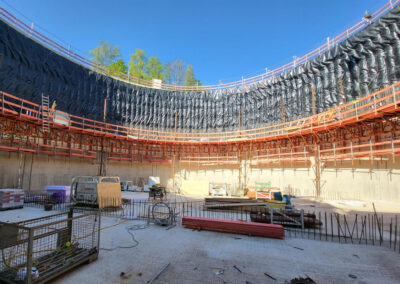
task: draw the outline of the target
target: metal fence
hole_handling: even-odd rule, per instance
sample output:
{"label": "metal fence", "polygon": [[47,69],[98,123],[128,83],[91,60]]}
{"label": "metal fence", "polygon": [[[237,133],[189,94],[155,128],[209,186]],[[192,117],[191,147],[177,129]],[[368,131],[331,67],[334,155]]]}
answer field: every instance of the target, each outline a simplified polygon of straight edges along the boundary
{"label": "metal fence", "polygon": [[295,210],[287,210],[275,209],[269,206],[262,207],[258,206],[235,208],[215,205],[209,208],[203,203],[186,203],[181,216],[188,216],[240,221],[280,224],[284,226],[287,236],[301,238],[357,244],[376,245],[388,247],[400,253],[400,219],[397,215],[391,216],[385,216],[381,214],[367,213],[341,214],[332,212]]}
{"label": "metal fence", "polygon": [[[102,216],[112,217],[136,220],[152,220],[172,215],[175,223],[180,226],[183,216],[199,217],[238,221],[255,222],[281,224],[286,232],[286,236],[290,237],[355,244],[376,245],[389,248],[400,253],[400,218],[396,215],[386,216],[382,214],[370,213],[338,214],[334,212],[297,210],[293,208],[278,208],[265,204],[244,204],[239,205],[209,204],[204,201],[190,201],[176,202],[170,201],[123,199],[122,205],[100,209]],[[99,210],[93,207],[86,207],[82,204],[65,202],[54,205],[54,210],[69,210],[69,208],[77,206],[83,210]],[[43,207],[45,202],[42,200],[48,200],[44,193],[39,195],[42,197],[34,199],[26,197],[26,206]]]}
{"label": "metal fence", "polygon": [[0,222],[0,235],[2,236],[0,240],[1,257],[0,264],[0,282],[5,281],[9,283],[35,283],[49,280],[84,262],[90,261],[97,258],[99,247],[99,242],[100,214],[97,212],[75,212],[71,209],[70,211],[39,218],[13,223]]}

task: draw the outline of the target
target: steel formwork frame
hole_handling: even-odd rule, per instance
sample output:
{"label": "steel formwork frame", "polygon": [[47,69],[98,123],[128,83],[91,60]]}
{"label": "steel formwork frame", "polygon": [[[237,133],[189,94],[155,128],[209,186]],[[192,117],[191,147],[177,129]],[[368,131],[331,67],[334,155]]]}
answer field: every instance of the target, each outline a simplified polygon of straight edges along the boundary
{"label": "steel formwork frame", "polygon": [[[143,129],[106,123],[72,115],[57,110],[55,113],[61,114],[68,118],[55,118],[54,114],[50,116],[52,128],[66,128],[73,132],[84,132],[96,136],[101,136],[123,140],[139,141],[147,143],[164,143],[176,145],[242,144],[254,142],[276,140],[307,135],[330,130],[384,116],[398,111],[400,99],[400,81],[364,97],[359,99],[315,115],[296,120],[254,129],[220,132],[176,132],[176,129],[172,131],[158,131],[150,129]],[[42,106],[33,103],[3,92],[0,93],[1,111],[0,115],[39,124],[43,123]]]}
{"label": "steel formwork frame", "polygon": [[42,126],[41,106],[5,93],[0,93],[0,151],[35,154],[94,160],[100,160],[101,165],[107,161],[147,162],[172,163],[172,159],[182,164],[194,164],[226,166],[230,165],[237,166],[245,159],[250,161],[250,165],[255,167],[267,164],[278,166],[299,166],[310,167],[312,157],[316,157],[321,161],[329,161],[367,159],[373,161],[376,157],[389,156],[393,161],[400,152],[400,81],[375,93],[352,102],[313,116],[264,128],[236,131],[234,136],[221,133],[207,141],[200,138],[208,133],[192,133],[162,132],[134,129],[92,120],[66,114],[69,122],[64,124],[56,123],[53,114],[51,118],[51,132],[44,132]]}
{"label": "steel formwork frame", "polygon": [[105,153],[107,160],[112,160],[134,162],[171,162],[173,155],[181,163],[217,164],[221,165],[239,163],[239,153],[246,154],[253,165],[266,163],[275,164],[303,162],[309,166],[311,156],[315,156],[315,145],[319,146],[319,153],[321,161],[334,161],[344,159],[372,158],[383,156],[389,156],[394,160],[396,155],[400,154],[400,116],[397,112],[393,114],[363,122],[305,135],[274,140],[262,141],[254,141],[246,143],[227,143],[195,145],[176,145],[169,143],[154,143],[94,135],[83,132],[73,132],[66,129],[53,128],[50,133],[43,132],[40,125],[8,117],[0,118],[0,150],[19,153],[26,153],[65,157],[66,158],[98,159],[100,153]]}

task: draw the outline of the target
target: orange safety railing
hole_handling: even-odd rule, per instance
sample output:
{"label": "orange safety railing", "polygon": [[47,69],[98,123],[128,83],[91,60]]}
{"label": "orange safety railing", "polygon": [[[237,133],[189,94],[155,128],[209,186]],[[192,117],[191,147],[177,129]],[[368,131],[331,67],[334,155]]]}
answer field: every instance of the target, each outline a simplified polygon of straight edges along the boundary
{"label": "orange safety railing", "polygon": [[[283,72],[291,69],[304,63],[326,51],[365,27],[370,23],[374,22],[400,2],[400,0],[391,0],[373,14],[369,20],[364,19],[340,34],[328,40],[327,42],[316,49],[299,58],[298,58],[287,64],[262,74],[232,82],[212,85],[200,86],[184,86],[162,83],[158,88],[168,90],[191,91],[214,90],[232,88],[255,83],[265,79],[273,77]],[[107,71],[107,67],[101,66],[96,64],[92,61],[72,51],[70,47],[66,47],[62,44],[51,38],[42,34],[12,14],[4,8],[0,7],[0,17],[7,22],[24,33],[26,35],[36,40],[45,46],[75,62],[101,73],[109,76]],[[118,73],[116,79],[121,79],[136,85],[152,88],[154,87],[152,81],[136,78],[123,73]]]}
{"label": "orange safety railing", "polygon": [[[353,159],[362,158],[368,158],[372,159],[376,156],[390,155],[394,156],[400,153],[400,139],[386,139],[386,141],[375,142],[369,141],[369,143],[366,143],[354,145],[351,144],[347,146],[343,147],[333,147],[329,149],[321,150],[321,160],[333,160],[348,159],[355,158]],[[376,149],[376,147],[382,147],[382,149]]]}
{"label": "orange safety railing", "polygon": [[[400,102],[400,81],[369,95],[340,106],[315,115],[288,122],[253,129],[219,132],[189,132],[161,131],[124,126],[97,121],[73,115],[56,110],[51,116],[51,127],[67,128],[73,131],[83,131],[95,135],[102,135],[111,136],[122,139],[141,140],[152,142],[167,142],[181,144],[237,143],[252,141],[270,140],[308,134],[315,132],[320,131],[380,116],[384,113],[397,111],[398,105]],[[36,104],[1,91],[0,96],[0,114],[16,116],[21,119],[42,123],[41,106]],[[60,114],[67,118],[56,117],[57,114]]]}

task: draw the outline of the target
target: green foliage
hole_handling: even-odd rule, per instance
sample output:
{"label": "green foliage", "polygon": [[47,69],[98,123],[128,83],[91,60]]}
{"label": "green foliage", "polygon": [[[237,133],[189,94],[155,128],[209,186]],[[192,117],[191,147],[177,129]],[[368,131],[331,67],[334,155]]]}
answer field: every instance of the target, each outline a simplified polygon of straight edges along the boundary
{"label": "green foliage", "polygon": [[188,65],[188,66],[185,73],[184,78],[184,84],[187,86],[201,86],[201,82],[194,77],[193,65]]}
{"label": "green foliage", "polygon": [[122,77],[121,74],[121,73],[126,74],[128,69],[126,64],[122,59],[118,59],[118,60],[112,63],[108,66],[108,69],[109,75],[118,77]]}
{"label": "green foliage", "polygon": [[135,53],[130,55],[129,70],[129,75],[137,78],[144,79],[148,79],[148,77],[146,73],[146,68],[148,60],[146,56],[145,55],[145,51],[140,49],[136,49]]}
{"label": "green foliage", "polygon": [[157,79],[164,79],[164,67],[158,57],[151,56],[150,58],[146,58],[145,51],[137,48],[135,54],[131,54],[131,59],[129,63],[130,76],[142,79],[148,79],[146,80]]}
{"label": "green foliage", "polygon": [[146,67],[146,73],[147,77],[149,80],[154,79],[163,79],[164,75],[163,73],[164,67],[161,63],[160,59],[157,57],[151,56],[148,60]]}
{"label": "green foliage", "polygon": [[92,55],[92,61],[99,65],[103,66],[107,66],[111,64],[117,57],[121,56],[118,46],[114,46],[110,44],[106,41],[100,40],[100,46],[96,47],[88,52]]}
{"label": "green foliage", "polygon": [[[201,86],[201,82],[194,77],[193,67],[189,64],[186,69],[186,64],[182,59],[177,59],[165,65],[161,63],[161,61],[158,57],[152,56],[147,58],[144,50],[140,49],[136,49],[134,54],[130,54],[130,60],[128,64],[129,68],[129,74],[131,78],[136,78],[148,80],[155,79],[160,79],[169,84],[196,86]],[[127,74],[128,68],[125,62],[121,59],[116,59],[122,55],[120,54],[119,47],[108,43],[107,41],[100,40],[100,45],[89,51],[92,56],[92,61],[98,65],[104,67],[108,67],[105,72],[109,75],[124,78],[123,74]]]}

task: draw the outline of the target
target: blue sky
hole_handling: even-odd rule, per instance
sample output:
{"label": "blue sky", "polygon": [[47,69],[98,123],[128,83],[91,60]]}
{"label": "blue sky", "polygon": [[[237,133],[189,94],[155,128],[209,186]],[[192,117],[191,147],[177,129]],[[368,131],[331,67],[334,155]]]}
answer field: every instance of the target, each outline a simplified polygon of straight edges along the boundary
{"label": "blue sky", "polygon": [[22,18],[5,3],[7,3],[42,28],[68,43],[83,56],[89,58],[88,50],[98,45],[100,38],[120,47],[124,60],[129,61],[129,54],[134,53],[135,48],[145,49],[147,56],[158,56],[164,64],[178,57],[194,67],[195,76],[204,84],[212,84],[237,80],[244,76],[260,74],[266,68],[273,69],[291,61],[294,56],[301,56],[325,42],[328,36],[335,36],[358,22],[363,16],[366,9],[373,13],[389,0],[288,0],[282,1],[270,0],[248,1],[225,0],[200,0],[196,1],[186,0],[148,0],[144,1],[132,0],[72,0],[66,1],[44,0],[0,0],[0,5]]}

